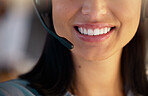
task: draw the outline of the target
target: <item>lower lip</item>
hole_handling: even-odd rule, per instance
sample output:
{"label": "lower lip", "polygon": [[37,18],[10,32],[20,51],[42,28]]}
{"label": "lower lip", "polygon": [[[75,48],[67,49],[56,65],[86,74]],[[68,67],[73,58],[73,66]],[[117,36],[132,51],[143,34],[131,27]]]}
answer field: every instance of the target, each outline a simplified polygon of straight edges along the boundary
{"label": "lower lip", "polygon": [[81,34],[75,29],[78,39],[79,38],[84,41],[89,42],[101,42],[107,40],[111,35],[115,29],[112,29],[112,30],[105,34],[98,35],[94,36],[86,35]]}

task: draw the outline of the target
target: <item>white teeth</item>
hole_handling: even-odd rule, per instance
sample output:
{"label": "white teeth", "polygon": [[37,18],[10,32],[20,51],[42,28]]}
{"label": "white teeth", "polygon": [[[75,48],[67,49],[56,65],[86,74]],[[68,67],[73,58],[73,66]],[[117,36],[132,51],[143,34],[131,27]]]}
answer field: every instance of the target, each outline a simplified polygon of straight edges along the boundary
{"label": "white teeth", "polygon": [[104,34],[106,34],[108,32],[108,28],[105,28],[104,30]]}
{"label": "white teeth", "polygon": [[99,29],[95,29],[94,31],[94,35],[99,35],[100,31]]}
{"label": "white teeth", "polygon": [[111,29],[112,28],[107,28],[107,31],[110,31]]}
{"label": "white teeth", "polygon": [[87,36],[88,32],[84,27],[84,32],[80,32],[86,34]]}
{"label": "white teeth", "polygon": [[92,29],[88,29],[88,35],[94,35],[94,33]]}
{"label": "white teeth", "polygon": [[101,29],[100,35],[101,34],[105,33],[104,32],[104,29]]}
{"label": "white teeth", "polygon": [[78,29],[81,34],[89,35],[93,36],[91,35],[99,35],[108,33],[111,29],[112,28],[108,28],[106,27],[101,29],[97,28],[93,30],[94,29],[88,29],[80,27]]}
{"label": "white teeth", "polygon": [[82,33],[80,34],[84,34],[83,28],[81,27],[77,29],[80,30],[78,31]]}

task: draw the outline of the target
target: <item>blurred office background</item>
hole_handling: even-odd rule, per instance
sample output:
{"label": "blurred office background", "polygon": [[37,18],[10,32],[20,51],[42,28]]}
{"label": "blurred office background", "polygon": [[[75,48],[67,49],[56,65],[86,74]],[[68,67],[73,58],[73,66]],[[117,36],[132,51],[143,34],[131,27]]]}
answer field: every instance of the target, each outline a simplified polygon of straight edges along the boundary
{"label": "blurred office background", "polygon": [[[35,65],[39,58],[41,54],[44,43],[46,36],[47,33],[42,26],[40,22],[33,9],[32,2],[32,0],[0,0],[0,82],[3,81],[15,78],[20,74],[24,73],[30,70]],[[147,30],[147,42],[148,40],[148,19],[146,19],[145,22],[145,30]],[[148,63],[148,59],[145,61]],[[147,45],[147,49],[148,49],[148,43]],[[147,52],[148,55],[148,53],[148,50]],[[148,56],[147,54],[147,57],[148,58]]]}
{"label": "blurred office background", "polygon": [[32,0],[0,0],[0,81],[3,81],[15,78],[20,74],[24,73],[30,70],[36,63],[42,51],[47,32],[46,33],[40,22],[33,9],[32,2]]}

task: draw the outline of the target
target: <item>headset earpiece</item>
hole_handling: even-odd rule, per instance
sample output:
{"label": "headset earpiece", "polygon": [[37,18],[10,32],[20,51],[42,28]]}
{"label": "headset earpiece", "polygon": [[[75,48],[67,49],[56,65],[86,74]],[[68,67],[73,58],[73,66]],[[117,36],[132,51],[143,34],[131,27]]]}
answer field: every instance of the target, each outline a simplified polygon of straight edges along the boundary
{"label": "headset earpiece", "polygon": [[51,3],[51,0],[34,0],[35,4],[37,8],[40,12],[42,15],[49,14],[49,13],[51,9],[51,5],[50,7]]}

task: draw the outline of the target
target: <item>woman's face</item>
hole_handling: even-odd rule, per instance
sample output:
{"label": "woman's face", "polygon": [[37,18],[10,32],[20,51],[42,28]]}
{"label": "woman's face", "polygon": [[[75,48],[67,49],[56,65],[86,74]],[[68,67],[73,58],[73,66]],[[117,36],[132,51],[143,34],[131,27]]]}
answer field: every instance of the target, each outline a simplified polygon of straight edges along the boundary
{"label": "woman's face", "polygon": [[74,48],[70,51],[77,56],[86,60],[102,60],[107,58],[111,56],[116,52],[120,50],[132,39],[136,32],[138,27],[139,23],[141,8],[141,0],[52,0],[53,20],[55,30],[57,34],[68,39],[68,40],[74,44]]}

